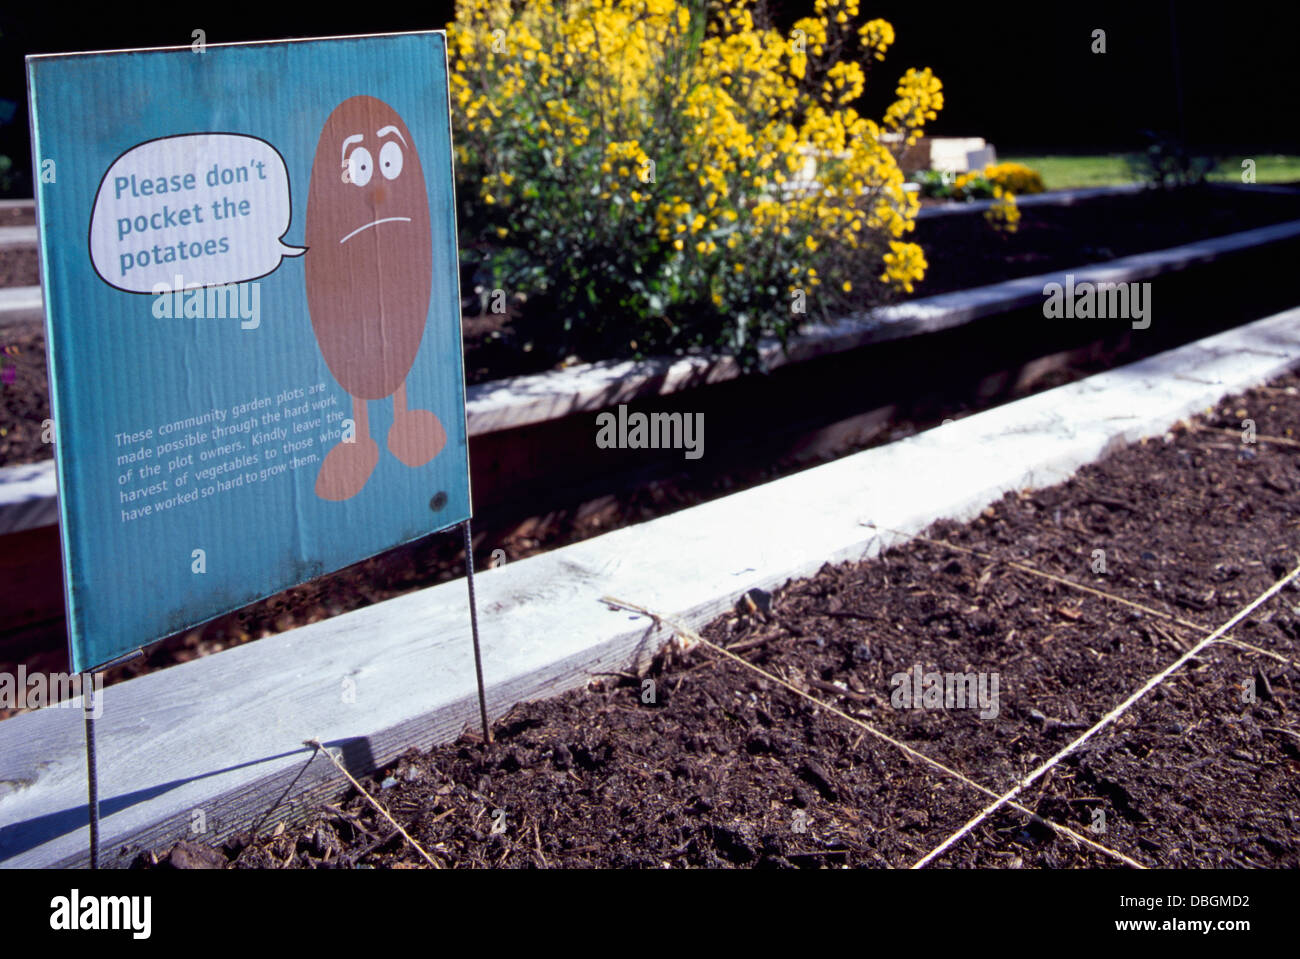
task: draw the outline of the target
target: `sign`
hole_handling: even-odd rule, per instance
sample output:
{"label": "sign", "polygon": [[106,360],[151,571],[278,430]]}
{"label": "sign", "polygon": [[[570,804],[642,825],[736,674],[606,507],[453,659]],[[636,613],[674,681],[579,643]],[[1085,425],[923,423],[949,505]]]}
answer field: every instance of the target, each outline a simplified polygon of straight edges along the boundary
{"label": "sign", "polygon": [[437,32],[29,57],[28,72],[40,233],[71,655],[76,671],[92,668],[170,634],[470,517],[470,503],[445,35]]}

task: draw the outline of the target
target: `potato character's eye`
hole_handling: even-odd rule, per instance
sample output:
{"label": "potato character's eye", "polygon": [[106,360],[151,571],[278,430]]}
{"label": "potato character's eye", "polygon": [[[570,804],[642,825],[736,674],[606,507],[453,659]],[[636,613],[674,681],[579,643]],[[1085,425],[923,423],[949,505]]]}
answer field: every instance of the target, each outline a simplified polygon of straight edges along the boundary
{"label": "potato character's eye", "polygon": [[374,162],[370,153],[365,147],[359,147],[349,155],[347,163],[347,172],[345,180],[357,186],[365,186],[370,180],[373,173]]}
{"label": "potato character's eye", "polygon": [[388,141],[381,148],[379,156],[379,165],[382,175],[389,180],[395,179],[401,172],[403,164],[403,153],[398,143],[394,141]]}

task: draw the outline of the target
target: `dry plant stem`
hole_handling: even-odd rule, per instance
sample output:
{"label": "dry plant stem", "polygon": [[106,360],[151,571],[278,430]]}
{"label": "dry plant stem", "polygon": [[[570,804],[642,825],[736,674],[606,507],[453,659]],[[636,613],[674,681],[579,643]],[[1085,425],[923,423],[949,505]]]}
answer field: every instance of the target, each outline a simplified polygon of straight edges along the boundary
{"label": "dry plant stem", "polygon": [[[1255,437],[1257,442],[1274,444],[1300,448],[1300,441],[1283,437],[1268,436],[1260,434]],[[1200,424],[1188,424],[1192,429],[1202,432],[1211,432],[1224,434],[1235,437],[1240,438],[1243,431],[1237,429],[1205,426]]]}
{"label": "dry plant stem", "polygon": [[431,866],[436,869],[442,869],[442,865],[421,847],[388,812],[383,806],[376,801],[329,750],[325,748],[318,739],[304,740],[304,744],[312,747],[319,753],[324,753],[365,799],[373,807],[384,817],[421,856]]}
{"label": "dry plant stem", "polygon": [[[1065,586],[1097,596],[1106,600],[1133,608],[1183,627],[1194,630],[1205,636],[1218,632],[1201,625],[1088,585],[1079,583],[1016,561],[1001,559],[993,555],[949,542],[868,524],[883,531],[989,560],[994,563],[1001,563]],[[1231,645],[1300,669],[1300,662],[1227,635],[1221,635],[1212,640],[1216,644]],[[1179,641],[1182,649],[1188,648]]]}
{"label": "dry plant stem", "polygon": [[1073,581],[1064,577],[1038,569],[1030,565],[1013,560],[1003,559],[976,549],[962,546],[943,540],[929,538],[918,534],[911,534],[870,523],[863,523],[862,525],[906,538],[949,549],[1008,566],[1077,590],[1088,593],[1118,604],[1125,605],[1203,634],[1211,632],[1207,627],[1091,586]]}

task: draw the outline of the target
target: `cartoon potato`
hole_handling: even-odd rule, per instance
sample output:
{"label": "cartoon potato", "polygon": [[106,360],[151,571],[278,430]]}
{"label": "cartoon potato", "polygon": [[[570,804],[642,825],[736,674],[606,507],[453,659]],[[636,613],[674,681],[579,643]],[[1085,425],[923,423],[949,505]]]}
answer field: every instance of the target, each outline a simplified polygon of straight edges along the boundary
{"label": "cartoon potato", "polygon": [[431,221],[424,177],[413,140],[401,117],[383,101],[367,96],[354,96],[340,103],[327,119],[317,145],[309,187],[305,229],[308,251],[305,261],[306,297],[316,341],[332,374],[353,399],[356,442],[340,442],[326,456],[314,486],[318,497],[344,501],[360,492],[378,463],[379,449],[369,430],[367,402],[394,396],[394,422],[387,436],[387,448],[408,467],[420,467],[434,458],[446,443],[446,433],[431,411],[408,408],[405,381],[421,344],[431,296],[432,258]]}

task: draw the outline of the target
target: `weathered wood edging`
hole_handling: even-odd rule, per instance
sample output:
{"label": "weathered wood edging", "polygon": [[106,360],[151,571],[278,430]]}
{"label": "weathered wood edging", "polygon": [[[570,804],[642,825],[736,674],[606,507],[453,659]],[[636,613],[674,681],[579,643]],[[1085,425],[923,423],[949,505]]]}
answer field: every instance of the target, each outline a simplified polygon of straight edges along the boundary
{"label": "weathered wood edging", "polygon": [[11,249],[28,249],[35,251],[38,241],[38,231],[35,224],[27,225],[0,227],[0,250]]}
{"label": "weathered wood edging", "polygon": [[26,286],[24,287],[0,287],[0,330],[10,326],[33,322],[44,323],[43,295],[40,286]]}
{"label": "weathered wood edging", "polygon": [[32,464],[22,464],[0,468],[0,535],[57,524],[58,519],[56,471],[53,458]]}
{"label": "weathered wood edging", "polygon": [[[1046,191],[1036,194],[1016,195],[1017,206],[1024,207],[1047,205],[1059,205],[1066,206],[1091,199],[1140,193],[1145,187],[1142,183]],[[964,201],[949,201],[922,207],[918,214],[918,219],[923,219],[954,214],[982,212],[990,208],[995,201],[991,199]]]}

